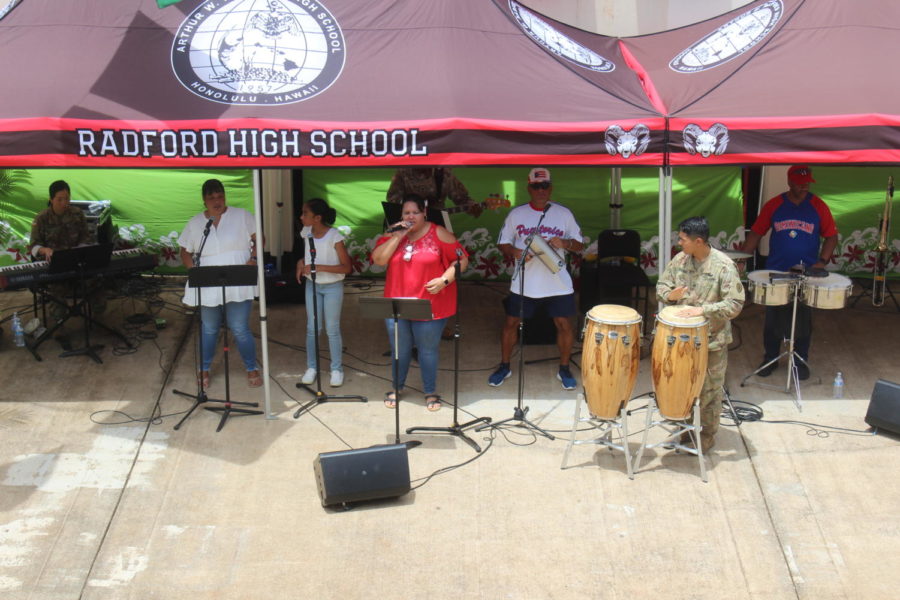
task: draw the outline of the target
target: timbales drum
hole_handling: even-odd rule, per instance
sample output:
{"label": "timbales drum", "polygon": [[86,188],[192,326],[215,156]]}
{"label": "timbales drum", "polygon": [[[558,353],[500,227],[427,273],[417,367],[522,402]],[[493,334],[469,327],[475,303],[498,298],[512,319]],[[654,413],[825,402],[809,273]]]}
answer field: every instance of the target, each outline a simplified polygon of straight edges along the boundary
{"label": "timbales drum", "polygon": [[852,292],[852,280],[838,273],[830,273],[825,277],[808,277],[801,286],[801,298],[804,304],[812,307],[824,309],[839,309],[843,308]]}
{"label": "timbales drum", "polygon": [[586,400],[592,415],[598,418],[610,420],[618,417],[621,410],[628,402],[635,384],[639,366],[642,318],[638,312],[632,308],[618,305],[605,304],[594,306],[586,315],[582,354],[582,378]]}
{"label": "timbales drum", "polygon": [[708,360],[708,321],[704,316],[690,317],[682,317],[675,314],[689,306],[678,305],[666,307],[658,313],[654,337],[652,344],[652,380],[659,412],[663,417],[673,420],[683,420],[689,417],[695,400],[700,394],[706,375]]}
{"label": "timbales drum", "polygon": [[[788,278],[788,273],[774,270],[756,270],[749,273],[748,278],[749,282],[748,287],[751,294],[752,301],[757,304],[771,306],[778,306],[785,305],[792,301],[793,282]],[[785,279],[772,279],[772,275],[785,277]]]}

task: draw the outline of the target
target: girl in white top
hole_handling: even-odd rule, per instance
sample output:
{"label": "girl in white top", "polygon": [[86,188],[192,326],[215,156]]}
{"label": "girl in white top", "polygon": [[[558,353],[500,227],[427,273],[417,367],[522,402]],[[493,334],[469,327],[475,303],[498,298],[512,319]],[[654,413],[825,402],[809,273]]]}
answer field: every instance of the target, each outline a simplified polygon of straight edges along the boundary
{"label": "girl in white top", "polygon": [[[304,258],[298,261],[296,268],[296,277],[299,284],[306,277],[305,296],[307,311],[307,337],[306,341],[307,369],[300,381],[307,386],[315,381],[318,367],[316,348],[316,340],[324,323],[327,334],[331,359],[330,367],[331,373],[330,383],[334,388],[343,384],[342,351],[342,337],[340,329],[340,320],[343,298],[343,279],[352,269],[351,261],[344,244],[344,237],[333,225],[337,213],[322,198],[314,198],[304,204],[301,214],[302,229],[301,234],[305,249]],[[318,330],[315,321],[316,312],[318,316]],[[314,309],[314,294],[316,304]]]}

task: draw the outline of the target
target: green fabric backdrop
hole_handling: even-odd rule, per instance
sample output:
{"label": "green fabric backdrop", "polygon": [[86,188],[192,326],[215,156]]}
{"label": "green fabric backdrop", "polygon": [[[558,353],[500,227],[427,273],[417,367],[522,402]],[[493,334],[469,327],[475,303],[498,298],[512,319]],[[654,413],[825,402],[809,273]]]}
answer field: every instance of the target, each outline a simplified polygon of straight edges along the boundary
{"label": "green fabric backdrop", "polygon": [[219,178],[225,186],[229,204],[253,211],[252,173],[248,170],[170,170],[136,169],[110,170],[81,169],[43,169],[13,172],[14,185],[7,187],[7,194],[0,186],[0,247],[3,251],[0,264],[10,264],[25,255],[32,219],[48,204],[48,188],[51,182],[62,178],[70,185],[72,200],[110,201],[112,218],[124,245],[142,248],[159,256],[161,270],[165,272],[182,270],[178,252],[177,238],[188,220],[203,209],[200,190],[203,182],[211,178]]}
{"label": "green fabric backdrop", "polygon": [[[110,201],[113,219],[125,243],[159,254],[163,271],[180,271],[176,239],[188,219],[202,209],[199,190],[203,181],[214,176],[225,183],[230,204],[252,210],[252,179],[250,170],[170,170],[142,169],[108,170],[75,169],[44,169],[36,170],[0,170],[0,266],[23,260],[33,217],[47,205],[47,189],[52,180],[65,179],[71,186],[73,200]],[[816,166],[813,190],[827,201],[839,225],[839,245],[831,268],[854,276],[871,274],[872,250],[877,242],[879,217],[883,211],[887,178],[896,169],[889,167],[844,167]],[[321,196],[329,200],[337,210],[357,272],[371,274],[382,272],[369,261],[370,252],[383,227],[382,205],[393,169],[308,169],[304,171],[304,198]],[[713,246],[734,249],[742,238],[742,210],[739,167],[684,167],[673,170],[673,224],[691,215],[707,215],[711,224]],[[553,167],[554,199],[572,208],[588,241],[585,257],[596,252],[596,235],[609,224],[609,170],[604,168]],[[658,170],[654,168],[627,168],[622,173],[623,203],[620,226],[638,230],[642,239],[642,265],[651,276],[656,274],[658,259]],[[503,263],[494,245],[507,208],[476,218],[463,214],[452,216],[453,228],[474,257],[468,278],[483,279],[508,278],[512,267]],[[514,206],[528,201],[524,180],[529,169],[522,167],[461,167],[454,170],[475,199],[482,200],[492,193],[507,197]],[[891,236],[892,259],[890,276],[900,276],[900,242]]]}
{"label": "green fabric backdrop", "polygon": [[[347,246],[357,271],[372,274],[384,272],[382,268],[371,265],[369,257],[383,226],[382,202],[385,198],[393,169],[306,169],[304,173],[304,198],[325,197],[338,211],[337,223],[347,235]],[[735,167],[680,168],[674,171],[673,194],[673,222],[678,222],[689,216],[704,214],[710,219],[714,245],[733,248],[740,238],[742,227],[742,210],[740,169]],[[588,244],[584,256],[595,254],[598,233],[609,226],[610,212],[609,203],[610,173],[608,169],[573,167],[556,167],[551,169],[554,185],[553,198],[573,210]],[[658,168],[629,168],[622,171],[623,207],[619,224],[624,228],[636,229],[642,237],[642,263],[648,274],[655,275],[658,262]],[[494,244],[508,209],[500,209],[475,218],[464,213],[451,216],[453,229],[472,256],[467,278],[482,279],[509,278],[513,266],[504,263]],[[513,207],[528,202],[525,179],[529,169],[520,167],[485,168],[461,167],[453,171],[466,186],[472,198],[481,201],[493,193],[508,198]]]}

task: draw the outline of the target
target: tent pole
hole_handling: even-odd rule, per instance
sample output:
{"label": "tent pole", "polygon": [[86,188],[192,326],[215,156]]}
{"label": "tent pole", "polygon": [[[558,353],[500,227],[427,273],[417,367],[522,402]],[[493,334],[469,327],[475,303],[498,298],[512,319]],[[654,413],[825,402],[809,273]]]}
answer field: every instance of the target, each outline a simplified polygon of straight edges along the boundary
{"label": "tent pole", "polygon": [[672,221],[672,170],[670,166],[660,167],[659,200],[659,218],[658,222],[659,230],[658,235],[659,239],[658,258],[658,274],[661,275],[670,260]]}
{"label": "tent pole", "polygon": [[610,229],[621,229],[621,224],[622,195],[621,193],[621,167],[614,167],[611,169],[610,190]]}
{"label": "tent pole", "polygon": [[262,209],[260,189],[261,183],[261,173],[259,169],[253,169],[253,187],[256,233],[257,242],[256,246],[259,289],[259,305],[262,359],[263,365],[264,412],[267,419],[275,419],[271,411],[267,324],[267,313],[263,257],[264,235],[262,228]]}

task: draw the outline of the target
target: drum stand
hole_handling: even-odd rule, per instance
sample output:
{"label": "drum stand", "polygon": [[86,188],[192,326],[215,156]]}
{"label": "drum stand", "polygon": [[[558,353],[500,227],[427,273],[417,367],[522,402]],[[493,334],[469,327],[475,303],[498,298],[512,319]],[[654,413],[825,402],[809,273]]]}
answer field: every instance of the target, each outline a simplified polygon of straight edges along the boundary
{"label": "drum stand", "polygon": [[[659,447],[676,450],[697,456],[702,480],[704,484],[708,482],[700,435],[702,428],[700,420],[700,402],[699,397],[694,400],[692,422],[686,419],[674,420],[666,418],[661,412],[659,420],[653,420],[653,413],[659,411],[655,396],[651,396],[647,409],[646,423],[640,448],[634,462],[634,470],[639,470],[644,449],[653,449]],[[647,443],[648,436],[651,429],[657,425],[669,433],[662,441],[652,444]],[[682,444],[680,440],[682,434],[688,432],[693,443],[693,448]]]}
{"label": "drum stand", "polygon": [[[808,363],[794,350],[796,321],[797,317],[797,306],[801,282],[806,278],[801,274],[798,278],[789,280],[789,285],[793,286],[793,303],[790,336],[788,342],[788,349],[775,358],[765,363],[743,378],[740,385],[744,387],[747,380],[769,366],[776,363],[784,356],[788,356],[787,380],[783,391],[790,394],[792,381],[794,385],[795,395],[794,402],[798,410],[802,412],[802,401],[796,359],[808,367]],[[780,386],[754,381],[755,384],[768,389],[781,390]]]}
{"label": "drum stand", "polygon": [[[570,437],[561,464],[561,469],[566,469],[569,455],[573,445],[594,444],[607,447],[610,451],[617,450],[621,451],[625,457],[626,471],[629,479],[635,479],[628,444],[627,412],[624,403],[617,419],[602,419],[593,415],[584,418],[580,417],[581,406],[585,401],[585,394],[579,394],[576,400],[576,409]],[[592,439],[576,440],[576,432],[579,423],[586,423],[600,431],[600,436]],[[621,443],[613,442],[612,435],[614,430],[618,433]]]}

